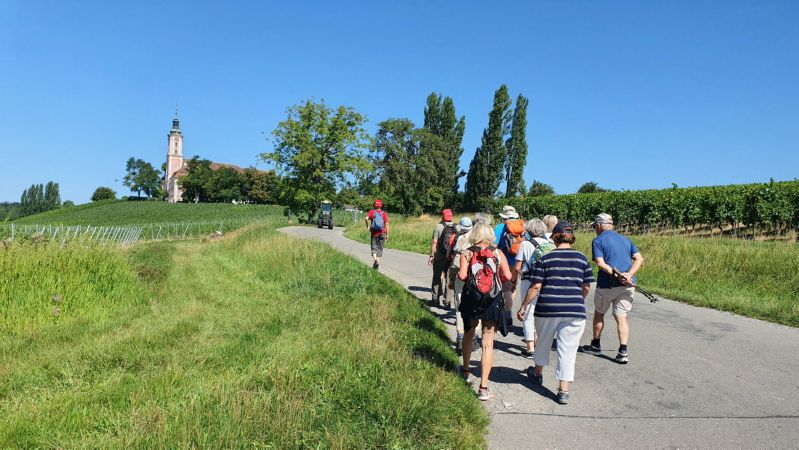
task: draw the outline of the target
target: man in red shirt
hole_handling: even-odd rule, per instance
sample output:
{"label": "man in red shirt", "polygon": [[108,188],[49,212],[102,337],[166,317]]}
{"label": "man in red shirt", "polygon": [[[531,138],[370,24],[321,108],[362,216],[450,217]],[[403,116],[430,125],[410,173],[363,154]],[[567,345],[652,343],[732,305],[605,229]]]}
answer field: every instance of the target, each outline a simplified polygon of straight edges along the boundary
{"label": "man in red shirt", "polygon": [[376,199],[374,203],[374,209],[369,211],[365,219],[366,225],[371,234],[371,253],[374,260],[372,269],[378,269],[386,240],[388,236],[388,217],[385,211],[382,210],[382,200]]}

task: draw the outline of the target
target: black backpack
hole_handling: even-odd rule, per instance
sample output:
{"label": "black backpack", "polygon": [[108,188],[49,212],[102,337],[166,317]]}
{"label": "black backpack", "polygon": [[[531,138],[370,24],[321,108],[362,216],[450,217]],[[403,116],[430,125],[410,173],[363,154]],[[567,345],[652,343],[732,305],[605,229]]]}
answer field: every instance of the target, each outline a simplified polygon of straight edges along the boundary
{"label": "black backpack", "polygon": [[458,231],[456,225],[452,224],[444,224],[444,228],[437,242],[437,252],[441,255],[445,255],[451,259],[454,254],[453,251],[455,243],[458,237]]}

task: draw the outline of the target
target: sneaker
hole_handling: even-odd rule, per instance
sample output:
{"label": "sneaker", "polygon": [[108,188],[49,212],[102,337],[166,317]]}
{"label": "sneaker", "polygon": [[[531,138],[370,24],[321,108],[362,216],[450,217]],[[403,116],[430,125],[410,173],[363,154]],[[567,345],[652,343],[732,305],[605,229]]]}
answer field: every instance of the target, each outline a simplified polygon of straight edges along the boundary
{"label": "sneaker", "polygon": [[471,371],[469,370],[465,370],[463,366],[459,366],[459,373],[461,377],[464,381],[468,383],[471,375]]}
{"label": "sneaker", "polygon": [[563,405],[568,404],[570,398],[569,393],[570,392],[558,391],[557,395],[556,400],[557,403]]}
{"label": "sneaker", "polygon": [[379,267],[379,263],[376,261],[375,261],[372,266],[373,269],[378,269]]}
{"label": "sneaker", "polygon": [[480,387],[478,390],[478,399],[482,401],[486,401],[494,397],[494,393],[487,387],[483,388],[484,387]]}
{"label": "sneaker", "polygon": [[584,353],[590,354],[595,356],[599,356],[601,353],[601,347],[596,346],[592,345],[588,344],[590,345],[583,345],[580,350]]}
{"label": "sneaker", "polygon": [[534,366],[530,366],[527,370],[527,374],[530,379],[533,383],[533,384],[540,385],[543,383],[543,373],[540,375],[536,375],[535,372],[535,368]]}
{"label": "sneaker", "polygon": [[534,352],[529,351],[525,349],[521,351],[521,356],[527,359],[533,359]]}
{"label": "sneaker", "polygon": [[618,363],[621,364],[627,364],[628,362],[628,352],[626,351],[623,352],[619,351],[614,360]]}
{"label": "sneaker", "polygon": [[459,356],[462,355],[463,345],[463,336],[457,336],[456,341],[456,351]]}

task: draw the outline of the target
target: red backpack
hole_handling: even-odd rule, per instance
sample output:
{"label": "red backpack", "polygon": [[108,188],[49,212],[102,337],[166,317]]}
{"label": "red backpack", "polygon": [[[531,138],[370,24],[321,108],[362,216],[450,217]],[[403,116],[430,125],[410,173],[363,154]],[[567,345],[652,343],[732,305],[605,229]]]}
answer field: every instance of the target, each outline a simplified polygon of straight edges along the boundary
{"label": "red backpack", "polygon": [[476,245],[468,249],[472,255],[469,264],[468,278],[465,288],[473,295],[478,298],[491,299],[495,298],[501,294],[501,283],[499,279],[499,259],[496,254],[496,247],[490,246],[482,249]]}

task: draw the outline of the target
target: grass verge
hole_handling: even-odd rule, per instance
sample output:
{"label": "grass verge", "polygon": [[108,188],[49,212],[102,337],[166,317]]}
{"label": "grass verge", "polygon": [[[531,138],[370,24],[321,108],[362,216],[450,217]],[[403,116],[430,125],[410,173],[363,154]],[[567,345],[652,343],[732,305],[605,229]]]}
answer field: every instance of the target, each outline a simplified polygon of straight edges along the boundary
{"label": "grass verge", "polygon": [[[799,256],[799,245],[787,242],[768,242],[713,238],[706,239],[674,236],[641,235],[630,236],[646,259],[639,276],[641,285],[665,297],[699,306],[709,307],[799,328]],[[391,232],[387,247],[424,254],[428,253],[433,228],[438,219],[434,217],[424,216],[419,218],[403,219],[391,223]],[[578,232],[575,247],[590,258],[593,233]],[[349,226],[344,233],[348,238],[368,244],[369,238],[365,226]]]}
{"label": "grass verge", "polygon": [[369,447],[416,448],[483,447],[488,418],[471,391],[455,374],[456,356],[449,348],[443,326],[398,285],[353,260],[319,244],[292,239],[257,225],[219,242],[159,242],[136,246],[127,256],[140,289],[113,303],[112,314],[101,314],[91,320],[65,315],[59,323],[33,324],[26,334],[0,344],[0,447],[124,447],[153,448],[198,447],[227,448]]}

